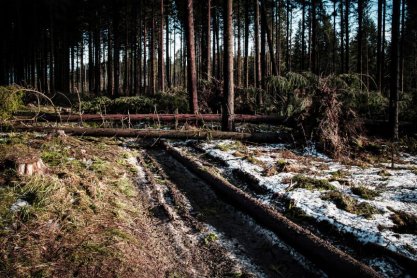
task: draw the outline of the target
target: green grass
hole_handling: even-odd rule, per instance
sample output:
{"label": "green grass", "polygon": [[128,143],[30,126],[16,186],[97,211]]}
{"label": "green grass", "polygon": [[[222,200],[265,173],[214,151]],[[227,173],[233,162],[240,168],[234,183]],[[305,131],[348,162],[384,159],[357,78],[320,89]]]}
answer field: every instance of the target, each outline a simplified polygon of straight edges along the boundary
{"label": "green grass", "polygon": [[355,187],[351,188],[352,193],[359,196],[364,199],[369,200],[373,200],[381,194],[375,190],[369,189],[363,186],[358,186],[360,187]]}
{"label": "green grass", "polygon": [[317,179],[309,177],[307,177],[303,175],[297,175],[292,178],[292,180],[295,184],[292,188],[292,189],[301,188],[309,190],[336,190],[335,186],[331,185],[328,180],[324,179]]}
{"label": "green grass", "polygon": [[232,141],[234,142],[218,144],[216,147],[218,149],[225,152],[233,150],[235,151],[239,151],[245,153],[247,149],[247,148],[242,142],[238,141]]}
{"label": "green grass", "polygon": [[371,218],[373,214],[379,213],[378,209],[372,205],[366,202],[359,202],[353,198],[339,191],[333,191],[322,194],[321,199],[333,202],[337,208],[344,210],[350,213],[362,216],[366,218]]}
{"label": "green grass", "polygon": [[208,245],[213,242],[218,240],[218,238],[217,234],[213,233],[210,233],[204,237],[204,241],[205,245]]}
{"label": "green grass", "polygon": [[[8,258],[0,261],[0,276],[3,277],[6,273],[12,277],[46,277],[56,276],[56,269],[64,267],[70,274],[80,270],[82,266],[91,264],[95,267],[110,265],[116,261],[126,267],[131,259],[120,250],[128,249],[131,255],[134,248],[141,248],[133,229],[140,230],[139,223],[143,213],[136,199],[137,194],[132,172],[123,160],[126,151],[115,146],[107,147],[91,142],[69,137],[62,141],[58,138],[50,140],[38,139],[30,135],[21,135],[39,154],[49,169],[45,175],[37,175],[29,177],[19,177],[11,174],[12,169],[0,169],[0,177],[7,175],[7,178],[0,187],[0,258]],[[28,151],[28,146],[22,146],[22,139],[16,134],[5,144],[1,144],[0,166],[6,157],[19,151]],[[9,210],[20,198],[29,204],[14,211]],[[86,167],[85,158],[92,161],[90,167]],[[86,150],[81,157],[78,151],[81,147]],[[54,252],[58,252],[58,256],[48,257]],[[118,273],[118,269],[112,268],[113,273]]]}
{"label": "green grass", "polygon": [[390,210],[394,212],[393,213],[390,218],[394,223],[395,225],[393,229],[393,231],[398,233],[405,234],[412,234],[417,235],[417,216],[403,211],[399,211],[392,209]]}
{"label": "green grass", "polygon": [[331,176],[330,181],[338,181],[347,177],[350,174],[347,171],[339,170],[335,171],[330,173]]}

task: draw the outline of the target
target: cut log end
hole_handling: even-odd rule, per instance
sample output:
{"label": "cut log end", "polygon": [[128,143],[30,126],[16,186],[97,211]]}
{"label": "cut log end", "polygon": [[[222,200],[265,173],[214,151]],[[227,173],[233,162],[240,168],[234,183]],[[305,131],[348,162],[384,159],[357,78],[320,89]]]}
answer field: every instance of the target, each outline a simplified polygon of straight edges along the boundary
{"label": "cut log end", "polygon": [[36,174],[41,175],[45,174],[47,172],[47,168],[43,162],[39,157],[36,161],[30,161],[22,162],[18,163],[18,161],[15,162],[16,166],[16,171],[18,175],[23,176],[32,176]]}

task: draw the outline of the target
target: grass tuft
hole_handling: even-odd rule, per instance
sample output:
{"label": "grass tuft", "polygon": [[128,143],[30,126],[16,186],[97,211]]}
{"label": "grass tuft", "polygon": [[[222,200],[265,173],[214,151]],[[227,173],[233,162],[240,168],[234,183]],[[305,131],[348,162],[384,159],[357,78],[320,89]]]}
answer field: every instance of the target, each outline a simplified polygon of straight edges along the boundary
{"label": "grass tuft", "polygon": [[351,188],[352,193],[359,196],[364,199],[369,200],[373,200],[381,194],[375,190],[369,189],[363,186],[358,186],[360,187],[355,187]]}
{"label": "grass tuft", "polygon": [[335,186],[331,185],[328,180],[324,179],[318,179],[307,177],[303,175],[297,175],[292,178],[292,180],[295,184],[292,188],[292,189],[301,188],[309,190],[336,190]]}
{"label": "grass tuft", "polygon": [[366,218],[371,218],[373,214],[379,213],[378,209],[372,205],[366,202],[359,202],[353,198],[339,191],[333,191],[322,194],[321,199],[333,202],[337,208],[344,210],[350,213],[362,216]]}

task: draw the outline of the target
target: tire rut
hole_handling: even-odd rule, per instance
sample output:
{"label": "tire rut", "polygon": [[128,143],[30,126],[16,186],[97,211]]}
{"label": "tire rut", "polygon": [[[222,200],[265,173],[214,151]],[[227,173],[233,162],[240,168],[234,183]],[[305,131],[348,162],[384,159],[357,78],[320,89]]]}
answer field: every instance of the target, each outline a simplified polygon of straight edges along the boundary
{"label": "tire rut", "polygon": [[281,241],[272,233],[256,224],[252,219],[239,211],[219,198],[206,183],[189,171],[181,164],[161,150],[149,150],[148,154],[160,165],[162,169],[173,184],[189,202],[191,206],[190,210],[190,214],[199,220],[214,228],[219,234],[219,240],[224,247],[236,257],[240,258],[241,263],[247,267],[257,269],[268,277],[311,277],[323,275],[313,264]]}

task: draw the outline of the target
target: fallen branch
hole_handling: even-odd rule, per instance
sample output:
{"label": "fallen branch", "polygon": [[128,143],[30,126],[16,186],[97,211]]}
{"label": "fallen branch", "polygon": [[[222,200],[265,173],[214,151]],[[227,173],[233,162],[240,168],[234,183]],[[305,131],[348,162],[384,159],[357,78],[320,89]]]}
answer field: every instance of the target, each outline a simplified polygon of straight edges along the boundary
{"label": "fallen branch", "polygon": [[[111,121],[129,120],[130,122],[139,121],[161,121],[163,122],[186,121],[221,122],[221,114],[131,114],[127,115],[123,114],[109,114],[105,115],[97,114],[85,114],[81,115],[61,115],[62,122],[85,122],[89,121],[94,122],[106,120]],[[253,115],[237,114],[234,119],[239,122],[262,123],[278,123],[282,121],[277,116],[261,115]],[[44,114],[38,119],[40,120],[55,121],[60,119],[56,114]]]}
{"label": "fallen branch", "polygon": [[218,175],[212,172],[207,168],[181,152],[164,143],[163,146],[172,156],[205,181],[226,200],[247,213],[260,223],[270,229],[313,262],[317,264],[332,276],[363,277],[379,277],[380,275],[370,267],[358,261],[334,246],[330,243],[316,236],[309,231],[299,226],[288,219],[281,214],[242,191]]}
{"label": "fallen branch", "polygon": [[30,126],[15,126],[10,129],[16,131],[39,132],[56,132],[61,130],[67,134],[78,136],[110,137],[126,137],[149,138],[178,139],[198,139],[202,140],[213,139],[221,139],[240,140],[259,143],[267,143],[290,142],[290,135],[283,133],[250,133],[228,132],[215,131],[197,130],[144,130],[128,129],[106,128],[88,128],[66,127],[52,127]]}

